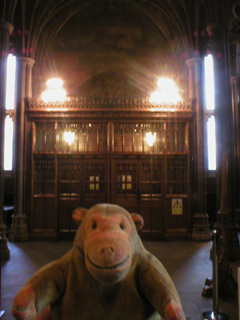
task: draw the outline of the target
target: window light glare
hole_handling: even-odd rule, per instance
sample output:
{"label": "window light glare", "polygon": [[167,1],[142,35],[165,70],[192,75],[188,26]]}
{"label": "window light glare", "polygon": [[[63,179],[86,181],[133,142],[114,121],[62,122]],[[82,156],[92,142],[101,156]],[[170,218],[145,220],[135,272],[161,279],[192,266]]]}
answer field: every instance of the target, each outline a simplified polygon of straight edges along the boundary
{"label": "window light glare", "polygon": [[207,138],[208,156],[208,170],[216,170],[216,142],[215,123],[215,118],[214,116],[210,116],[207,122]]}
{"label": "window light glare", "polygon": [[13,152],[13,121],[11,117],[10,116],[6,116],[5,121],[5,128],[4,147],[4,170],[12,170]]}
{"label": "window light glare", "polygon": [[14,55],[10,54],[9,53],[7,60],[7,64],[6,91],[6,109],[9,110],[14,110],[15,106],[15,84],[16,62],[16,58]]}
{"label": "window light glare", "polygon": [[211,54],[210,54],[206,56],[204,60],[205,74],[205,89],[206,105],[206,109],[209,110],[214,110],[215,108],[214,88],[214,80],[213,63],[213,59]]}

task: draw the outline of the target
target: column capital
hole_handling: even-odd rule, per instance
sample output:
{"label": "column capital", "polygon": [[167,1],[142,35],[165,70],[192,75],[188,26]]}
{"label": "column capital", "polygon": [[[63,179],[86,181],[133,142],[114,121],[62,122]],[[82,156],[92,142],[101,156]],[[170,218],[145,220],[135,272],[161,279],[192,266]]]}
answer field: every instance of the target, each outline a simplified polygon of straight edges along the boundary
{"label": "column capital", "polygon": [[0,20],[0,29],[2,29],[8,31],[10,33],[12,32],[14,28],[12,24],[6,21],[2,20]]}
{"label": "column capital", "polygon": [[30,66],[31,67],[34,65],[35,61],[34,59],[27,57],[18,57],[18,59],[22,62],[23,66],[25,64]]}
{"label": "column capital", "polygon": [[190,58],[186,60],[186,64],[188,67],[192,67],[190,66],[201,64],[203,62],[203,58],[201,57],[196,57],[194,58]]}
{"label": "column capital", "polygon": [[230,23],[224,22],[218,23],[220,22],[215,22],[217,23],[211,23],[211,24],[206,27],[208,28],[206,28],[209,35],[210,36],[212,36],[214,34],[222,34],[231,30],[232,27]]}

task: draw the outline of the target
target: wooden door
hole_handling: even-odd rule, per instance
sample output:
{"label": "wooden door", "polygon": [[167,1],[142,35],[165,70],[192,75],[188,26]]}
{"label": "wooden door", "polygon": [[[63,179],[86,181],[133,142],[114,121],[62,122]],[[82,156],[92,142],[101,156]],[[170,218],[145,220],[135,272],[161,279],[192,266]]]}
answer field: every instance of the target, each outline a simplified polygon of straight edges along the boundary
{"label": "wooden door", "polygon": [[149,158],[140,160],[139,163],[139,212],[143,218],[145,224],[144,228],[141,233],[141,237],[145,240],[159,240],[164,238],[164,195],[164,180],[163,171],[164,163],[163,158]]}
{"label": "wooden door", "polygon": [[125,208],[131,213],[138,213],[142,215],[145,225],[141,235],[145,240],[156,240],[163,239],[164,233],[164,221],[162,193],[163,193],[163,159],[152,159],[151,156],[142,159],[113,159],[112,186],[112,203],[115,203]]}
{"label": "wooden door", "polygon": [[72,219],[72,212],[77,207],[84,207],[89,208],[93,205],[102,202],[107,202],[107,191],[106,186],[108,166],[106,159],[102,160],[96,159],[97,160],[81,158],[61,158],[58,163],[58,239],[67,240],[73,239],[77,227]]}
{"label": "wooden door", "polygon": [[109,175],[109,171],[108,173],[109,168],[107,159],[97,160],[87,159],[89,160],[84,160],[83,167],[83,174],[84,188],[83,193],[84,197],[82,203],[85,208],[89,208],[95,204],[100,203],[104,203],[108,201],[108,188],[107,190]]}
{"label": "wooden door", "polygon": [[121,159],[117,160],[115,159],[113,162],[113,169],[112,176],[113,178],[111,192],[112,190],[111,202],[119,205],[123,207],[131,213],[135,212],[135,213],[139,212],[138,189],[138,161],[130,159],[126,160]]}
{"label": "wooden door", "polygon": [[75,207],[81,206],[83,195],[83,181],[82,177],[83,173],[83,167],[82,163],[80,159],[72,159],[64,158],[58,160],[58,225],[58,239],[65,240],[72,240],[74,236],[77,227],[74,222],[72,218],[72,213]]}

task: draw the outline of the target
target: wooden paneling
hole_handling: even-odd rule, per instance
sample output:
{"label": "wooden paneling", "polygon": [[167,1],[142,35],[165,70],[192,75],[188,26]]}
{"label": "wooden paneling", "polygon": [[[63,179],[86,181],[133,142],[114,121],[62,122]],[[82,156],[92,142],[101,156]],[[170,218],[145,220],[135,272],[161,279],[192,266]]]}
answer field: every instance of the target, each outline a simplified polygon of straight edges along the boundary
{"label": "wooden paneling", "polygon": [[162,196],[163,172],[163,160],[160,158],[153,160],[151,155],[142,159],[113,159],[112,202],[122,206],[132,213],[137,213],[141,214],[144,220],[145,224],[143,231],[141,233],[142,237],[147,240],[159,239],[163,239],[164,235],[164,220]]}
{"label": "wooden paneling", "polygon": [[[77,227],[72,220],[72,211],[78,206],[89,208],[94,204],[106,202],[116,203],[126,208],[129,212],[142,214],[145,222],[145,226],[141,233],[142,238],[148,240],[158,240],[166,238],[188,237],[190,233],[190,217],[189,204],[190,200],[189,179],[189,158],[188,121],[172,121],[161,120],[153,122],[135,121],[124,122],[119,121],[111,122],[103,122],[51,121],[47,122],[39,121],[33,122],[32,185],[32,202],[31,225],[32,234],[53,233],[57,239],[72,239]],[[75,132],[75,139],[70,147],[63,139],[65,130]],[[152,147],[146,143],[146,133],[155,133],[156,139]],[[182,206],[182,211],[173,210],[171,202],[175,199],[179,199]]]}

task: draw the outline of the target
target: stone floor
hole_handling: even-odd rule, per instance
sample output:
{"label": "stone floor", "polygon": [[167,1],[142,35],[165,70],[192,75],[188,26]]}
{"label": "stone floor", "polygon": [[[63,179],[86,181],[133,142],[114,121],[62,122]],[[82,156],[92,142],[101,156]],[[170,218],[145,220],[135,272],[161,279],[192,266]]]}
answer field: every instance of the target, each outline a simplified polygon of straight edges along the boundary
{"label": "stone floor", "polygon": [[[203,312],[212,310],[212,298],[207,298],[202,296],[202,291],[206,278],[212,276],[212,262],[210,259],[210,250],[212,246],[212,242],[206,242],[180,241],[176,242],[166,241],[160,242],[144,242],[145,247],[157,257],[163,264],[171,276],[176,286],[180,296],[186,316],[190,320],[198,320],[202,318]],[[1,289],[1,306],[0,310],[4,310],[5,312],[2,318],[8,320],[12,320],[11,307],[14,296],[34,272],[47,263],[60,257],[71,248],[73,242],[36,242],[14,243],[9,242],[8,244],[10,251],[10,260],[2,263],[1,274],[2,274]],[[223,313],[233,320],[238,320],[238,303],[236,297],[229,296],[219,299],[218,307],[219,313]],[[230,265],[236,279],[237,269],[240,265],[239,261]]]}

